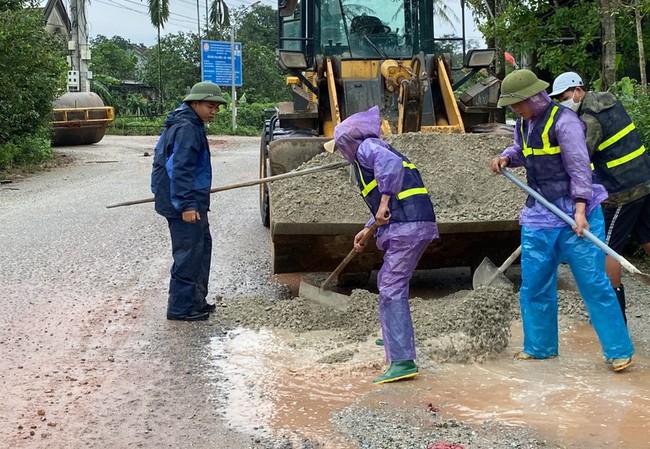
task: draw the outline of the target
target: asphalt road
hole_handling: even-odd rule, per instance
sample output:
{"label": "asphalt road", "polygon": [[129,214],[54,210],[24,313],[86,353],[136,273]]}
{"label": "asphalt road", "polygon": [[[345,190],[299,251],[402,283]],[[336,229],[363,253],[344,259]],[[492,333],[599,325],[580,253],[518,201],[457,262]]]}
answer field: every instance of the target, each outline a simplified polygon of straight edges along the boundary
{"label": "asphalt road", "polygon": [[[106,205],[152,196],[149,189],[151,155],[156,137],[107,137],[93,146],[59,147],[55,151],[72,157],[75,163],[2,185],[0,189],[0,291],[4,313],[0,314],[0,442],[0,446],[13,448],[150,447],[249,447],[250,439],[222,423],[218,401],[211,392],[220,373],[212,373],[206,382],[202,355],[216,329],[212,323],[197,324],[170,322],[165,319],[166,299],[171,253],[166,221],[154,212],[152,203],[107,210]],[[269,282],[268,231],[260,224],[256,186],[213,195],[211,218],[214,247],[210,293],[230,297],[243,291],[281,296],[282,289]],[[257,138],[211,139],[214,186],[256,179],[259,143]]]}

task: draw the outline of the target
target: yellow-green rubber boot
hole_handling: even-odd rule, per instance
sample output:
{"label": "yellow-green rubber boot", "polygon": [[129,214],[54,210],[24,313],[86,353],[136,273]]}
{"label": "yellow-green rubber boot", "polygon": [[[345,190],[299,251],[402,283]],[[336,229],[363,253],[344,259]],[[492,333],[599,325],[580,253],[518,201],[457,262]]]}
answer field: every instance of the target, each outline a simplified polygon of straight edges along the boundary
{"label": "yellow-green rubber boot", "polygon": [[405,361],[397,361],[391,362],[391,364],[387,371],[382,375],[374,379],[372,383],[381,384],[415,377],[418,373],[418,368],[413,360],[407,360]]}

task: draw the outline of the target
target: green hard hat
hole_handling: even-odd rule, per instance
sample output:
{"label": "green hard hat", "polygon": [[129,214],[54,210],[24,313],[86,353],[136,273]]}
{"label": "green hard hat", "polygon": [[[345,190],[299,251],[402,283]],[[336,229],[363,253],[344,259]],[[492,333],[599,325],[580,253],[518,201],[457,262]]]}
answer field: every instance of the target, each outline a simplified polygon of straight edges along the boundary
{"label": "green hard hat", "polygon": [[549,85],[549,83],[541,80],[531,71],[526,69],[520,69],[512,72],[504,78],[501,84],[501,93],[497,104],[500,107],[511,105],[529,98],[545,90]]}
{"label": "green hard hat", "polygon": [[184,102],[195,101],[205,101],[226,104],[226,100],[222,96],[221,88],[212,82],[199,82],[192,87],[189,94],[185,97]]}

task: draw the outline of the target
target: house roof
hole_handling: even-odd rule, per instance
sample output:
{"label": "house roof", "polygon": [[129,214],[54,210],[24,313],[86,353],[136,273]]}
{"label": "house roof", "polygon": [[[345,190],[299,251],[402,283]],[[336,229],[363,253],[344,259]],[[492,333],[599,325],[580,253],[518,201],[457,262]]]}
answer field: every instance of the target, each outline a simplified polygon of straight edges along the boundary
{"label": "house roof", "polygon": [[69,36],[71,32],[71,22],[64,4],[63,0],[48,0],[44,9],[44,16],[46,20],[46,27],[49,31],[61,33],[65,33],[65,35]]}

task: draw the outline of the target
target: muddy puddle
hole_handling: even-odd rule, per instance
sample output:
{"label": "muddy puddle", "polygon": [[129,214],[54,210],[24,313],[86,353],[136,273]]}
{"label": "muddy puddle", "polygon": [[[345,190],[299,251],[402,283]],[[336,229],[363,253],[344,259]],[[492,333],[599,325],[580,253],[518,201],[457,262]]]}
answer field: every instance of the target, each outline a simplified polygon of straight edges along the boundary
{"label": "muddy puddle", "polygon": [[342,363],[318,363],[322,356],[318,342],[333,336],[325,331],[298,334],[286,331],[236,329],[224,337],[214,337],[211,346],[211,360],[216,368],[227,375],[230,384],[220,386],[227,397],[225,417],[232,426],[251,433],[269,433],[299,442],[304,439],[326,442],[325,447],[335,449],[356,448],[335,427],[329,419],[331,414],[353,404],[370,408],[379,407],[411,408],[415,406],[434,408],[441,417],[478,425],[486,421],[498,421],[506,425],[534,428],[544,439],[567,448],[650,447],[650,378],[645,374],[650,363],[646,358],[635,356],[635,366],[622,374],[614,374],[604,363],[596,337],[588,323],[577,323],[561,331],[560,358],[544,361],[517,361],[511,357],[522,341],[519,321],[513,323],[509,349],[497,359],[479,364],[439,364],[420,360],[421,374],[415,380],[381,386],[372,384],[371,379],[383,371],[383,349],[374,345],[373,340],[338,349],[351,352],[350,359]]}

